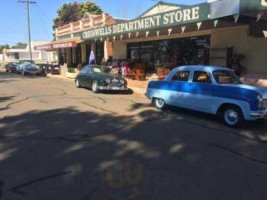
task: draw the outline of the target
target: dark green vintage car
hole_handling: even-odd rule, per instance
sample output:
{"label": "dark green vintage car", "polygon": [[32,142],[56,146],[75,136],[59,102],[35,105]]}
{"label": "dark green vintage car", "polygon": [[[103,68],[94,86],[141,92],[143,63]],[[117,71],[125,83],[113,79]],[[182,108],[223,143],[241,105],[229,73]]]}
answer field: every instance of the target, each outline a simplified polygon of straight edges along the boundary
{"label": "dark green vintage car", "polygon": [[109,69],[105,66],[88,65],[84,67],[78,75],[75,81],[76,85],[77,88],[83,87],[87,88],[92,89],[93,92],[96,93],[100,91],[126,91],[128,90],[127,85],[127,83],[125,79],[111,74]]}

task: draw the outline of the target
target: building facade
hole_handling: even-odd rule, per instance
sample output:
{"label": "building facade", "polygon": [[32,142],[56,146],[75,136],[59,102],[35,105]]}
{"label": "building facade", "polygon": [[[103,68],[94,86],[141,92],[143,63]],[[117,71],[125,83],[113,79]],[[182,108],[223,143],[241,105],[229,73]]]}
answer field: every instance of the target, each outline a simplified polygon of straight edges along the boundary
{"label": "building facade", "polygon": [[[36,63],[40,63],[57,62],[57,55],[52,52],[48,52],[43,50],[40,50],[36,49],[37,46],[42,45],[49,43],[50,42],[32,42],[31,47],[32,45],[32,60],[36,62]],[[14,61],[16,62],[22,60],[30,60],[29,46],[28,46],[24,49],[4,49],[3,52],[3,61]]]}
{"label": "building facade", "polygon": [[216,0],[211,2],[192,5],[184,5],[164,3],[160,2],[137,18],[132,20],[83,31],[81,37],[83,41],[111,42],[113,51],[113,58],[118,59],[127,60],[134,63],[144,63],[147,72],[156,72],[157,68],[171,68],[183,65],[198,64],[223,66],[232,68],[236,65],[242,65],[248,72],[255,73],[266,73],[267,54],[267,39],[265,38],[267,27],[267,4],[266,0]]}
{"label": "building facade", "polygon": [[95,55],[96,64],[100,64],[104,57],[106,59],[113,56],[112,42],[101,40],[96,41],[95,39],[85,40],[81,39],[81,34],[83,31],[101,27],[112,24],[118,23],[126,20],[116,19],[105,13],[100,15],[96,15],[86,14],[82,20],[68,24],[64,26],[56,28],[55,33],[56,40],[50,43],[36,47],[36,49],[40,50],[51,51],[56,51],[58,55],[58,60],[60,65],[64,65],[68,67],[76,67],[80,64],[84,65],[89,63],[90,53],[93,51]]}

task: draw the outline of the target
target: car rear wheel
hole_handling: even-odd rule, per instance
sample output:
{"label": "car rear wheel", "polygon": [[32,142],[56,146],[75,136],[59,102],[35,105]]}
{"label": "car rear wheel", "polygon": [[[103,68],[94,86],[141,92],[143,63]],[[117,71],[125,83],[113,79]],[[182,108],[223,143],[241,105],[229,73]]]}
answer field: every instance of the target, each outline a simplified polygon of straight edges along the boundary
{"label": "car rear wheel", "polygon": [[159,98],[155,99],[154,100],[154,104],[157,109],[163,110],[166,106],[166,104],[164,100]]}
{"label": "car rear wheel", "polygon": [[225,107],[223,114],[223,120],[225,124],[226,125],[230,127],[240,127],[244,122],[244,117],[242,112],[239,107],[234,106],[230,106],[226,108]]}
{"label": "car rear wheel", "polygon": [[94,81],[92,85],[92,90],[94,93],[98,93],[99,89],[98,91],[98,85],[97,81]]}
{"label": "car rear wheel", "polygon": [[75,84],[77,88],[81,88],[81,86],[78,79],[76,79]]}

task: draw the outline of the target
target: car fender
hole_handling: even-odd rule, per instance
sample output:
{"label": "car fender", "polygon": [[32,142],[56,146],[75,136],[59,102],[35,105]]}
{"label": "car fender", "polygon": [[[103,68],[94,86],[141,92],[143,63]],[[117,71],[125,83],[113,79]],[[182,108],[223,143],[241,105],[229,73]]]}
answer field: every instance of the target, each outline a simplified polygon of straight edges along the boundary
{"label": "car fender", "polygon": [[231,104],[239,107],[243,113],[244,117],[246,120],[250,120],[250,104],[248,102],[240,100],[233,99],[229,99],[217,97],[213,97],[212,110],[212,114],[217,114],[220,108],[225,104]]}

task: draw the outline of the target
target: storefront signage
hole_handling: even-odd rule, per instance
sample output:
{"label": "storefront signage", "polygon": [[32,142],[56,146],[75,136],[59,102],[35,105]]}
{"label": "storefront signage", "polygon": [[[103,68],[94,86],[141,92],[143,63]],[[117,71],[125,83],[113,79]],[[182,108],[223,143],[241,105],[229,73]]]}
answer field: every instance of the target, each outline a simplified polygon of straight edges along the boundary
{"label": "storefront signage", "polygon": [[259,11],[267,10],[267,0],[240,0],[240,13],[256,12]]}
{"label": "storefront signage", "polygon": [[68,42],[70,43],[65,43],[53,44],[53,48],[55,49],[59,49],[68,48],[77,47],[77,46],[76,42]]}
{"label": "storefront signage", "polygon": [[203,21],[208,20],[209,10],[209,6],[206,2],[195,6],[188,6],[184,8],[179,9],[147,17],[140,18],[123,23],[116,24],[99,28],[94,29],[82,32],[82,39],[91,39],[105,37],[114,35],[140,31],[145,31],[150,30],[156,28],[161,28],[170,26],[183,24]]}
{"label": "storefront signage", "polygon": [[53,49],[53,45],[52,44],[49,44],[45,45],[37,46],[33,49],[38,50],[52,50]]}
{"label": "storefront signage", "polygon": [[77,46],[76,42],[69,42],[65,43],[51,44],[50,44],[38,46],[35,47],[35,50],[45,50],[47,51],[57,49],[72,48],[77,47]]}

